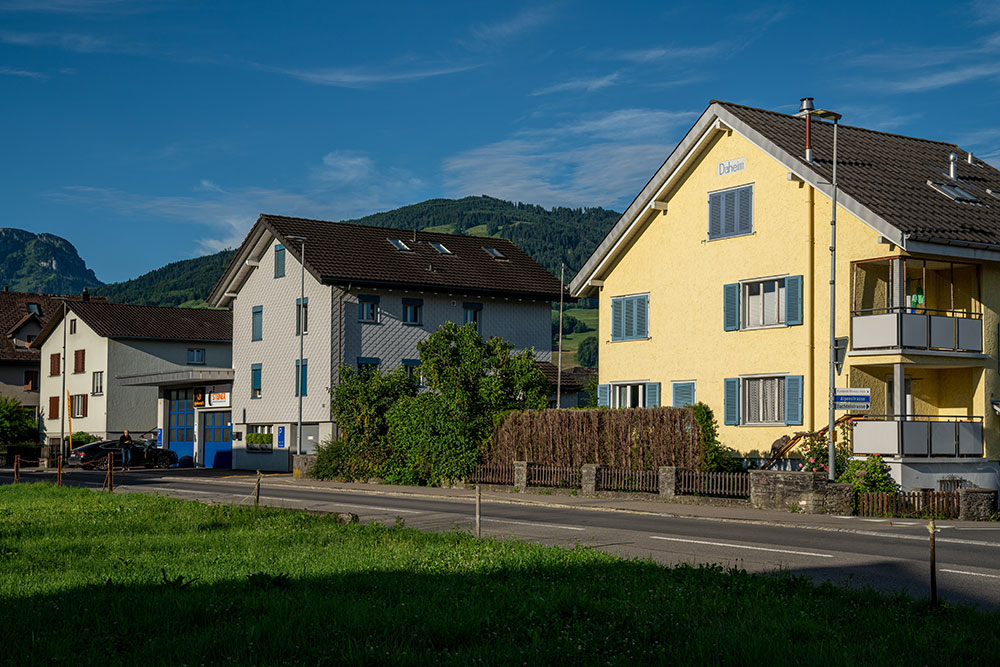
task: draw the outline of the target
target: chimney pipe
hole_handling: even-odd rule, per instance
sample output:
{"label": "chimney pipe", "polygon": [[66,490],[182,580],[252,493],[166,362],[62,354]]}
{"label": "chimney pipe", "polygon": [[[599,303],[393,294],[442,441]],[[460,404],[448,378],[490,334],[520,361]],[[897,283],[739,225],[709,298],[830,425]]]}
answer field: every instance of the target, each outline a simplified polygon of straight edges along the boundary
{"label": "chimney pipe", "polygon": [[84,302],[89,302],[89,298],[90,298],[89,292],[87,288],[84,288],[81,294],[81,300]]}
{"label": "chimney pipe", "polygon": [[949,153],[949,176],[951,180],[957,180],[957,171],[958,155],[955,153]]}
{"label": "chimney pipe", "polygon": [[967,160],[968,164],[973,165],[975,164],[975,162],[973,154],[970,150],[967,154]]}
{"label": "chimney pipe", "polygon": [[812,113],[815,109],[813,102],[813,98],[809,97],[800,98],[800,114],[804,114],[806,126],[805,131],[805,158],[807,162],[813,163],[813,156],[811,144],[811,119]]}

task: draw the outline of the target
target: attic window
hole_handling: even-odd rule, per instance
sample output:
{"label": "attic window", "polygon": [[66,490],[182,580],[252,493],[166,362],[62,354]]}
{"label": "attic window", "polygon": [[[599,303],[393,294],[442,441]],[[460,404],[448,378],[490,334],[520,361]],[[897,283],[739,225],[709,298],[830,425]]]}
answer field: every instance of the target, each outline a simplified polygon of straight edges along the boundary
{"label": "attic window", "polygon": [[927,181],[929,186],[953,200],[968,203],[980,203],[978,199],[961,188],[955,185],[936,182],[931,181]]}
{"label": "attic window", "polygon": [[495,248],[488,248],[484,247],[485,252],[491,256],[494,259],[498,261],[506,261],[507,259],[504,254]]}
{"label": "attic window", "polygon": [[38,303],[27,303],[27,309],[29,313],[40,314],[40,308]]}
{"label": "attic window", "polygon": [[410,252],[411,248],[405,244],[402,240],[390,238],[386,240],[388,240],[397,250],[402,251]]}
{"label": "attic window", "polygon": [[995,198],[1000,199],[1000,190],[996,190],[991,188],[987,188],[987,193],[991,195]]}
{"label": "attic window", "polygon": [[453,253],[446,247],[442,244],[437,242],[430,242],[430,245],[438,252],[443,255],[452,255]]}

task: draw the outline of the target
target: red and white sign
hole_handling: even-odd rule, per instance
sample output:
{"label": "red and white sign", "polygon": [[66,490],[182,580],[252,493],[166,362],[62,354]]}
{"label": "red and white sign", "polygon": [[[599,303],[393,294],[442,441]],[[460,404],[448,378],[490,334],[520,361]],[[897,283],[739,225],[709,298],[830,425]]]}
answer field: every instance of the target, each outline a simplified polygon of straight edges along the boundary
{"label": "red and white sign", "polygon": [[209,406],[214,407],[226,407],[230,406],[230,402],[231,392],[214,392],[209,394]]}

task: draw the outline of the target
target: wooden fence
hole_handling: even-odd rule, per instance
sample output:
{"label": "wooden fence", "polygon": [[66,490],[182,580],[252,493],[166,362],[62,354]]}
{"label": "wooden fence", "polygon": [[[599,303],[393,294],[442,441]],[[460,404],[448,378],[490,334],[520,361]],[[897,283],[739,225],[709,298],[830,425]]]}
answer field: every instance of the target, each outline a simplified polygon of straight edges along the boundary
{"label": "wooden fence", "polygon": [[473,483],[478,483],[504,485],[514,486],[514,466],[501,464],[485,464],[483,465],[478,465],[470,476],[469,481]]}
{"label": "wooden fence", "polygon": [[578,488],[582,487],[582,472],[580,468],[560,466],[551,466],[529,465],[527,469],[527,486]]}
{"label": "wooden fence", "polygon": [[597,475],[596,490],[613,491],[628,491],[657,493],[659,488],[658,471],[654,470],[635,470],[600,468]]}
{"label": "wooden fence", "polygon": [[677,493],[683,495],[698,495],[732,497],[746,498],[750,496],[750,475],[746,472],[706,472],[689,469],[677,469],[678,483]]}
{"label": "wooden fence", "polygon": [[912,491],[910,492],[884,493],[856,493],[855,498],[855,514],[866,517],[942,518],[957,519],[960,511],[959,495],[957,491],[942,492],[928,491]]}

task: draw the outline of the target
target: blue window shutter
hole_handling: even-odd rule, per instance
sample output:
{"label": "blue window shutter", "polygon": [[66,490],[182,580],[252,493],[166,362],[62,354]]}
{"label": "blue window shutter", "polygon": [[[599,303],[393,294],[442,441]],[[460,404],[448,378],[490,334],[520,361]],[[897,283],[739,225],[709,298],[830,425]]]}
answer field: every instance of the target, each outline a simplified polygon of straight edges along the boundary
{"label": "blue window shutter", "polygon": [[610,407],[610,384],[599,384],[597,388],[597,403],[599,407]]}
{"label": "blue window shutter", "polygon": [[645,386],[645,407],[649,408],[656,407],[660,407],[660,383],[656,382],[647,382]]}
{"label": "blue window shutter", "polygon": [[635,338],[648,338],[648,295],[642,295],[635,298],[636,302],[636,325]]}
{"label": "blue window shutter", "polygon": [[718,238],[722,236],[722,193],[714,193],[709,195],[709,222],[708,237],[710,240]]}
{"label": "blue window shutter", "polygon": [[803,410],[803,376],[797,375],[790,375],[785,377],[785,421],[786,425],[800,425],[804,422],[802,416]]}
{"label": "blue window shutter", "polygon": [[724,331],[730,331],[740,330],[740,285],[737,283],[724,285]]}
{"label": "blue window shutter", "polygon": [[624,299],[624,315],[623,338],[630,339],[635,337],[636,317],[636,300],[632,297]]}
{"label": "blue window shutter", "polygon": [[724,381],[724,425],[738,425],[740,412],[739,395],[739,378],[726,378]]}
{"label": "blue window shutter", "polygon": [[723,193],[724,208],[723,211],[723,236],[731,236],[738,233],[737,226],[737,192],[734,190],[729,190]]}
{"label": "blue window shutter", "polygon": [[619,298],[615,298],[611,300],[611,339],[616,341],[622,339],[624,335],[624,316],[623,299]]}
{"label": "blue window shutter", "polygon": [[752,204],[753,190],[752,186],[745,186],[736,191],[737,199],[737,213],[736,234],[750,234],[753,228],[752,217]]}
{"label": "blue window shutter", "polygon": [[695,382],[679,382],[673,384],[673,398],[672,403],[673,407],[683,407],[695,404]]}
{"label": "blue window shutter", "polygon": [[262,306],[254,306],[252,312],[252,340],[257,341],[262,340]]}
{"label": "blue window shutter", "polygon": [[785,279],[785,303],[786,307],[785,320],[786,325],[790,326],[795,325],[801,325],[803,321],[803,279],[801,275],[796,276],[790,276]]}
{"label": "blue window shutter", "polygon": [[277,278],[284,277],[285,273],[285,249],[283,245],[279,244],[275,246],[274,263],[274,277]]}

